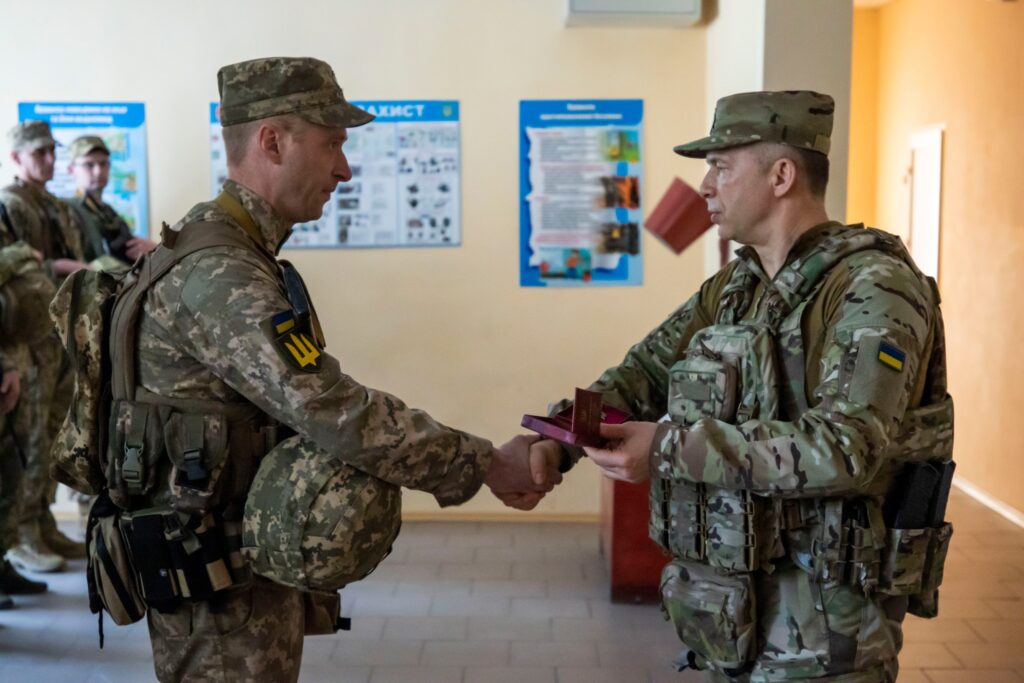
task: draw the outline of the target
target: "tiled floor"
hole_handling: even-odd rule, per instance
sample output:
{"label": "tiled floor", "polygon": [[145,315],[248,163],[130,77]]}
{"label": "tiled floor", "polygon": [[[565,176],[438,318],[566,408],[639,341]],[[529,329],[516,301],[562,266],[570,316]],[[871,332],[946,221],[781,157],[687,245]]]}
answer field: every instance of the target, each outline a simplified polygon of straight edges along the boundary
{"label": "tiled floor", "polygon": [[[612,605],[607,601],[606,572],[598,554],[596,526],[580,524],[406,523],[395,551],[374,575],[344,592],[344,611],[353,618],[353,631],[335,636],[307,638],[301,680],[364,683],[692,683],[698,676],[674,673],[667,665],[678,646],[656,607]],[[942,616],[933,622],[909,618],[900,683],[983,683],[1024,682],[1024,531],[956,491],[949,507],[956,529],[942,593]],[[87,682],[136,683],[154,680],[145,624],[119,628],[107,623],[106,649],[97,649],[96,619],[87,611],[81,561],[68,572],[47,577],[54,590],[45,596],[19,599],[16,611],[0,612],[0,681],[11,683]]]}

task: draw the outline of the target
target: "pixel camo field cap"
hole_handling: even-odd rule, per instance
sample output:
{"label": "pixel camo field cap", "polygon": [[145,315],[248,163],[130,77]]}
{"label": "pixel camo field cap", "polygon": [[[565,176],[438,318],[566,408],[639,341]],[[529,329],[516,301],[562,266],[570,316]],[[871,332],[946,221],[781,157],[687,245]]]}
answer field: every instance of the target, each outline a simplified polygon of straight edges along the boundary
{"label": "pixel camo field cap", "polygon": [[312,123],[330,127],[358,127],[375,119],[373,115],[347,102],[330,66],[324,62],[313,58],[274,57],[251,60],[225,66],[218,71],[218,85],[220,96],[220,118],[223,127],[285,114],[294,114]]}
{"label": "pixel camo field cap", "polygon": [[831,96],[811,91],[763,91],[731,95],[718,100],[710,133],[707,137],[674,147],[674,152],[692,158],[704,158],[708,152],[761,142],[782,143],[827,155],[829,151],[835,105]]}
{"label": "pixel camo field cap", "polygon": [[100,136],[86,135],[77,138],[71,142],[68,148],[69,157],[72,162],[81,157],[85,156],[94,151],[101,151],[109,155],[110,153],[109,149],[103,140]]}
{"label": "pixel camo field cap", "polygon": [[52,135],[51,129],[48,122],[39,120],[26,120],[17,124],[9,130],[7,136],[11,151],[25,150],[33,151],[42,147],[51,146],[56,146],[56,142]]}

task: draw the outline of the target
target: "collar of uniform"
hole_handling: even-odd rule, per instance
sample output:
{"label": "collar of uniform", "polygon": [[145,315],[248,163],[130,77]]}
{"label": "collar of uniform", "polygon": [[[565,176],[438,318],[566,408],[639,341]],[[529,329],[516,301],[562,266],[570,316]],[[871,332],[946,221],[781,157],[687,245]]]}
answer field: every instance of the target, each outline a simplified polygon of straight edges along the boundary
{"label": "collar of uniform", "polygon": [[805,282],[801,267],[806,261],[806,257],[811,256],[819,245],[844,227],[840,222],[830,221],[812,227],[802,234],[791,247],[783,266],[776,274],[774,278],[769,278],[762,266],[755,250],[749,246],[742,247],[735,252],[737,256],[754,275],[768,286],[775,287],[791,306],[799,302],[801,288]]}
{"label": "collar of uniform", "polygon": [[275,256],[291,233],[291,225],[278,215],[267,201],[250,189],[233,180],[227,180],[223,186],[223,191],[237,199],[250,216],[257,227],[263,239],[262,246]]}

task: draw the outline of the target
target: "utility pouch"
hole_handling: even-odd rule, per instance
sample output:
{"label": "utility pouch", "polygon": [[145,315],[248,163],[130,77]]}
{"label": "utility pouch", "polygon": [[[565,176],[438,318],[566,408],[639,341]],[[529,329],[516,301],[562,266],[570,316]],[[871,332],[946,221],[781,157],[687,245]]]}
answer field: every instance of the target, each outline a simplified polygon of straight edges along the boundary
{"label": "utility pouch", "polygon": [[704,417],[731,422],[735,419],[738,400],[739,375],[736,366],[721,358],[696,355],[692,351],[670,368],[668,411],[674,421],[689,427]]}
{"label": "utility pouch", "polygon": [[189,414],[173,412],[162,429],[167,453],[172,465],[170,484],[174,508],[180,512],[203,514],[216,504],[215,494],[218,490],[217,484],[225,467],[228,451],[228,422],[223,414]]}
{"label": "utility pouch", "polygon": [[119,527],[119,510],[110,503],[109,497],[103,496],[92,508],[88,525],[87,543],[88,551],[87,576],[91,611],[96,614],[103,608],[117,625],[127,625],[138,621],[146,614],[146,605],[141,596],[127,548]]}
{"label": "utility pouch", "polygon": [[938,589],[942,582],[944,565],[953,531],[952,524],[945,523],[940,527],[932,530],[923,567],[920,591],[910,596],[908,611],[916,616],[927,618],[933,618],[938,616]]}
{"label": "utility pouch", "polygon": [[707,562],[712,566],[732,572],[749,572],[759,568],[759,555],[756,537],[757,522],[755,512],[755,500],[749,491],[724,489],[716,487],[708,487],[706,497],[706,548]]}
{"label": "utility pouch", "polygon": [[706,488],[704,484],[696,484],[685,481],[677,481],[669,486],[668,549],[673,557],[692,560],[704,560],[706,556]]}
{"label": "utility pouch", "polygon": [[897,595],[912,595],[921,591],[924,572],[929,549],[936,529],[889,529],[887,533],[887,545],[880,564],[879,589],[886,594]]}
{"label": "utility pouch", "polygon": [[340,614],[341,601],[339,593],[322,591],[304,591],[302,595],[304,603],[304,635],[330,635],[345,627],[347,620],[341,619]]}
{"label": "utility pouch", "polygon": [[224,590],[233,585],[224,547],[219,538],[218,530],[211,515],[205,515],[196,525],[192,519],[186,524],[179,513],[171,513],[165,517],[164,537],[182,597],[194,601],[210,600],[216,592]]}
{"label": "utility pouch", "polygon": [[756,642],[756,605],[751,574],[721,575],[713,567],[691,562],[673,561],[664,568],[661,579],[662,607],[667,617],[671,620],[682,643],[691,650],[690,663],[695,669],[713,668],[733,676],[742,674],[752,664]]}
{"label": "utility pouch", "polygon": [[151,508],[123,514],[120,521],[120,526],[129,550],[131,561],[136,573],[143,598],[149,606],[161,611],[169,611],[180,605],[182,594],[165,539],[166,518],[176,513],[166,508]]}
{"label": "utility pouch", "polygon": [[164,453],[163,424],[171,409],[133,401],[117,400],[111,412],[110,436],[105,471],[112,501],[120,507],[131,509],[131,498],[149,494],[154,488],[159,477],[158,469]]}

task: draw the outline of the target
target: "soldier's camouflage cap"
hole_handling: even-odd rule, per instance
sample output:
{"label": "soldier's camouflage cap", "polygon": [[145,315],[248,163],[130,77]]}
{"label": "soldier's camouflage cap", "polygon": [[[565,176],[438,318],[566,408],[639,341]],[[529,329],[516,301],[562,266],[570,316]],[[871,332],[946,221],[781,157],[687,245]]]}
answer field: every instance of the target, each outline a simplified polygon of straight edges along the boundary
{"label": "soldier's camouflage cap", "polygon": [[77,138],[71,142],[68,148],[69,152],[69,159],[73,162],[79,158],[85,156],[94,151],[101,151],[109,155],[110,153],[109,149],[102,138],[98,136],[86,135]]}
{"label": "soldier's camouflage cap", "polygon": [[31,151],[44,147],[57,145],[48,122],[39,120],[26,120],[17,124],[9,130],[7,136],[10,149],[14,151],[26,150]]}
{"label": "soldier's camouflage cap", "polygon": [[782,143],[827,155],[829,151],[835,105],[832,96],[811,91],[764,91],[735,94],[718,100],[710,133],[707,137],[674,147],[675,153],[692,158],[705,158],[708,152],[762,142]]}
{"label": "soldier's camouflage cap", "polygon": [[327,63],[313,58],[273,57],[252,60],[224,66],[218,72],[218,85],[220,96],[220,118],[222,126],[229,126],[285,114],[295,114],[312,123],[330,127],[352,128],[366,124],[375,119],[373,115],[347,102],[331,68]]}

